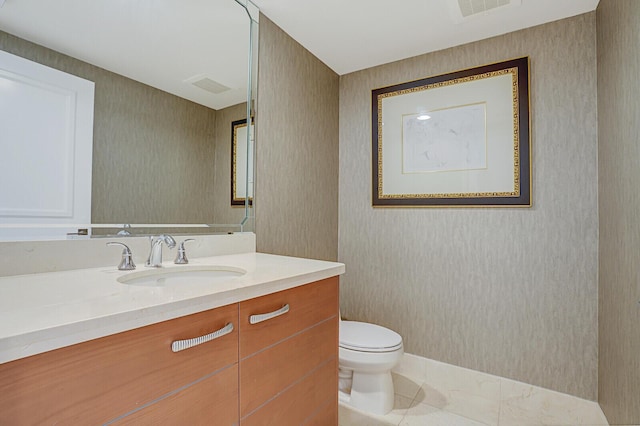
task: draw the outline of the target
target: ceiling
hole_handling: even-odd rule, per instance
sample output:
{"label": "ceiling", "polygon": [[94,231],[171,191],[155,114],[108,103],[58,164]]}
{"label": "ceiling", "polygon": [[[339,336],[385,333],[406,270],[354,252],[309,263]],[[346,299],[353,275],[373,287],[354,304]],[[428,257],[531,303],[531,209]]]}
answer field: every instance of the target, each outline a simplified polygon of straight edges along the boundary
{"label": "ceiling", "polygon": [[[340,75],[382,64],[495,36],[595,10],[599,0],[511,0],[516,5],[501,7],[461,20],[457,0],[253,0],[263,13],[307,49]],[[499,3],[503,0],[465,0],[470,3]]]}
{"label": "ceiling", "polygon": [[[4,0],[0,0],[0,29],[9,33],[201,104],[217,109],[242,102],[246,98],[248,22],[247,12],[233,0]],[[252,0],[265,15],[340,75],[405,58],[494,36],[591,11],[596,8],[599,0],[511,0],[513,5],[500,7],[462,19],[456,0]],[[232,89],[216,95],[185,81],[194,76],[205,76]],[[475,3],[509,2],[509,0],[460,0]]]}

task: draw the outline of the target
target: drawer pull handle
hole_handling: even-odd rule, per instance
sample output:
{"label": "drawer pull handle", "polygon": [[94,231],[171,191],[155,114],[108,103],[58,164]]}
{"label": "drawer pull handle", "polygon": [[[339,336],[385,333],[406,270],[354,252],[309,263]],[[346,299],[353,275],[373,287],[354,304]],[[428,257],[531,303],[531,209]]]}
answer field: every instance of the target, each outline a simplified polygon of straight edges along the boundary
{"label": "drawer pull handle", "polygon": [[173,352],[177,352],[205,343],[223,336],[232,332],[234,328],[233,323],[228,323],[225,327],[206,335],[189,339],[183,340],[178,340],[173,342],[171,348]]}
{"label": "drawer pull handle", "polygon": [[250,324],[256,324],[279,316],[285,314],[289,312],[289,304],[285,304],[283,307],[275,311],[269,313],[253,315],[250,316],[249,319]]}

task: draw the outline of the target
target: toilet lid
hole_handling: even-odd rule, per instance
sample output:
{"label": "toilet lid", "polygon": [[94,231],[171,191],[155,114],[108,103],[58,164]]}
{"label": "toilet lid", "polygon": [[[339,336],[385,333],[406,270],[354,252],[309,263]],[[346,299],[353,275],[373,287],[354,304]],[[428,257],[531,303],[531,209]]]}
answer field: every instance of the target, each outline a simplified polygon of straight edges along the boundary
{"label": "toilet lid", "polygon": [[339,345],[344,348],[358,351],[373,352],[388,352],[393,351],[402,347],[402,337],[397,333],[384,327],[368,323],[352,321],[341,321],[339,333]]}

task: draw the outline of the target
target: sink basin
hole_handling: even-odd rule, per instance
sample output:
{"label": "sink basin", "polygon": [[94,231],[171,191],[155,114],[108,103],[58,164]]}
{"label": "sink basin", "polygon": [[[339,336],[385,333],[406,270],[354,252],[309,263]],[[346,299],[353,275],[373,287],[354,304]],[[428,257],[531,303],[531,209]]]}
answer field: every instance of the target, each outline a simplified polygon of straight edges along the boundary
{"label": "sink basin", "polygon": [[187,265],[168,268],[151,269],[129,273],[117,279],[118,282],[130,285],[159,287],[190,285],[209,285],[224,282],[230,279],[244,275],[246,271],[240,268],[218,265]]}

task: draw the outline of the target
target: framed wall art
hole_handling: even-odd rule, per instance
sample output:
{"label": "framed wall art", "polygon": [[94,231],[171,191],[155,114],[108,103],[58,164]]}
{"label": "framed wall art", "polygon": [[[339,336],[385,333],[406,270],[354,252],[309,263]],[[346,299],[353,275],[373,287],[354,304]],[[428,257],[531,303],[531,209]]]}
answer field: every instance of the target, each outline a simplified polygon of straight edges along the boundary
{"label": "framed wall art", "polygon": [[529,90],[529,59],[525,57],[372,90],[372,159],[373,207],[483,207],[496,206],[531,207],[531,176]]}

